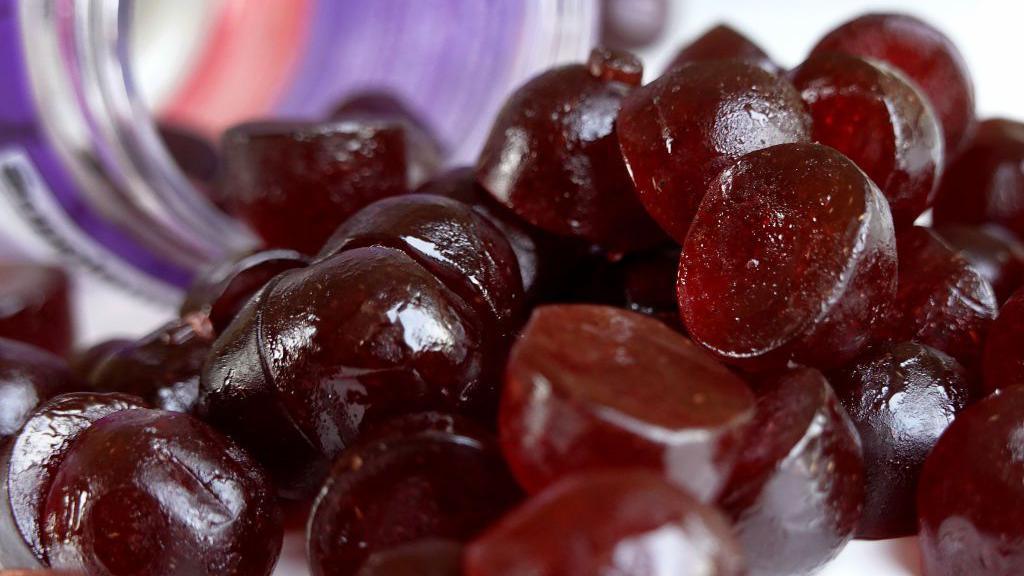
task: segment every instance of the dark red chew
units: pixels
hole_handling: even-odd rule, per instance
[[[753,395],[745,383],[687,339],[656,320],[620,309],[587,305],[563,305],[538,308],[511,351],[498,421],[503,450],[517,479],[528,492],[536,492],[564,476],[582,470],[641,467],[657,470],[704,502],[713,500],[722,488],[738,454],[744,428],[753,414]]]
[[[974,400],[975,394],[966,371],[956,360],[937,350],[911,341],[876,349],[847,366],[834,372],[831,377],[842,402],[857,428],[863,444],[866,484],[863,516],[857,530],[857,538],[880,539],[908,536],[916,533],[916,511],[914,503],[918,478],[925,459],[943,432],[956,416]]]
[[[947,243],[991,284],[998,302],[1005,302],[1020,286],[1024,285],[1024,246],[1013,233],[995,224],[989,224],[977,226],[951,224],[938,227],[936,231]]]
[[[79,570],[92,574],[262,576],[271,574],[281,548],[281,514],[265,473],[247,453],[203,423],[187,415],[154,410],[136,409],[115,412],[93,423],[76,438],[53,475],[47,496],[42,501],[43,544],[50,566],[60,569]]]
[[[31,263],[0,263],[0,337],[21,341],[37,346],[60,356],[67,356],[71,349],[74,337],[74,324],[70,302],[68,276],[61,268]]]
[[[206,314],[217,334],[223,332],[252,296],[274,277],[285,271],[307,266],[310,258],[292,250],[278,249],[243,254],[220,263],[200,272],[193,281],[180,308],[180,315],[184,317],[194,314]]]
[[[406,175],[407,163],[404,132],[398,124],[341,121],[330,123],[306,123],[272,122],[245,124],[229,130],[223,138],[224,169],[223,192],[230,209],[248,224],[273,248],[291,248],[306,254],[316,253],[338,225],[361,208],[379,199],[405,193],[409,189]]]
[[[943,176],[935,202],[934,221],[939,226],[952,223],[982,224],[991,222],[1005,227],[1018,236],[1024,235],[1024,124],[1012,120],[991,119],[982,122],[962,153],[950,162]]]
[[[722,60],[740,60],[757,66],[769,72],[776,73],[780,69],[763,50],[747,37],[730,26],[723,24],[718,24],[693,41],[682,49],[671,63],[667,69],[672,69],[696,62],[704,62]]]
[[[516,256],[527,303],[536,302],[562,284],[567,276],[567,271],[579,257],[581,245],[573,240],[551,234],[533,226],[499,203],[476,182],[475,172],[471,167],[452,170],[435,178],[418,189],[418,193],[439,195],[468,204],[478,213],[486,218],[504,234]]]
[[[978,575],[1009,576],[1024,573],[1024,525],[1021,521],[1021,511],[1024,507],[1024,436],[1021,425],[1024,420],[1024,388],[1018,387],[993,395],[962,412],[941,437],[926,461],[920,479],[917,497],[920,530],[918,539],[924,573],[930,576],[955,576]]]
[[[853,535],[859,519],[864,495],[864,464],[857,432],[824,376],[813,368],[794,368],[760,383],[756,414],[747,432],[744,447],[719,503],[732,518],[737,537],[745,553],[751,576],[787,576],[813,573],[840,552]]]
[[[415,194],[378,201],[361,210],[342,224],[326,243],[317,259],[322,260],[355,248],[379,246],[400,250],[426,269],[476,310],[481,319],[486,319],[486,331],[497,333],[502,341],[510,337],[522,322],[524,299],[522,281],[515,253],[504,235],[487,219],[462,202],[440,196]]]
[[[45,528],[42,512],[53,478],[59,470],[67,453],[80,434],[95,422],[114,412],[145,407],[140,398],[118,394],[103,394],[90,392],[65,394],[54,398],[40,407],[27,421],[17,436],[4,446],[0,454],[0,556],[5,567],[36,568],[46,564],[42,532]]]
[[[220,176],[221,160],[219,153],[214,144],[195,131],[184,126],[161,122],[158,127],[159,135],[167,152],[191,183],[219,207],[223,204],[217,180]]]
[[[900,229],[910,226],[932,203],[944,159],[941,127],[926,100],[901,73],[883,64],[844,54],[827,52],[812,55],[790,75],[807,106],[814,121],[813,137],[815,141],[837,149],[857,164],[879,187],[888,200],[895,225]]]
[[[619,143],[640,198],[647,210],[679,244],[684,242],[692,220],[707,189],[719,172],[744,154],[777,144],[810,141],[811,122],[799,94],[788,81],[749,63],[738,61],[713,61],[697,63],[672,70],[653,82],[632,92],[623,102],[618,124]]]
[[[1024,289],[1015,292],[1001,308],[997,317],[990,327],[984,345],[982,362],[983,390],[987,394],[1000,389],[1004,389],[1024,384],[1024,320]]]
[[[86,382],[90,380],[92,372],[110,355],[133,344],[133,340],[117,338],[97,343],[90,347],[75,352],[70,358],[69,367],[75,376]]]
[[[24,423],[40,404],[59,394],[84,390],[86,384],[70,371],[66,361],[42,349],[17,341],[0,338],[0,443],[16,435]]]
[[[436,539],[425,539],[394,547],[371,555],[366,561],[356,576],[461,576],[462,545],[456,541]]]
[[[330,115],[330,120],[341,121],[346,120],[395,124],[402,128],[405,140],[409,189],[417,187],[438,172],[444,162],[445,150],[425,121],[404,102],[392,94],[385,92],[371,92],[357,93],[341,102]]]
[[[530,223],[555,234],[577,237],[614,251],[628,251],[651,246],[663,240],[663,234],[638,201],[618,147],[615,124],[623,98],[639,85],[642,67],[636,58],[626,53],[595,50],[589,63],[564,66],[544,73],[525,84],[511,96],[498,116],[478,163],[477,178],[493,197]]]
[[[899,269],[898,292],[891,306],[890,318],[881,335],[890,342],[915,341],[934,347],[952,356],[972,370],[978,367],[983,340],[991,322],[996,317],[998,306],[992,288],[982,275],[964,259],[958,255],[931,229],[913,227],[900,234],[898,241]]]
[[[365,424],[402,414],[434,409],[490,415],[497,400],[493,335],[484,333],[481,319],[467,303],[404,253],[390,248],[372,247],[348,250],[301,270],[290,271],[269,284],[217,341],[204,371],[201,387],[201,412],[255,453],[274,474],[280,488],[302,494],[317,480],[315,468],[337,455],[358,436]]]
[[[315,494],[330,463],[299,430],[283,405],[266,371],[265,349],[259,331],[267,289],[257,293],[238,315],[238,319],[227,328],[214,343],[201,374],[199,400],[195,411],[200,417],[231,437],[249,451],[270,472],[279,495],[289,499],[304,500]]]
[[[683,248],[679,272],[679,303],[683,322],[691,337],[727,362],[753,369],[784,366],[789,360],[815,367],[833,367],[854,358],[869,344],[874,329],[896,291],[896,256],[893,227],[886,201],[875,185],[852,162],[833,149],[815,144],[785,144],[750,153],[720,174],[710,187]]]
[[[164,410],[189,413],[193,411],[198,398],[200,371],[208,356],[213,342],[213,330],[204,316],[191,316],[185,319],[172,321],[138,340],[110,352],[90,373],[89,379],[92,389],[102,392],[118,392],[142,397],[150,406]]]
[[[725,518],[716,510],[701,503],[655,474],[635,471],[607,471],[568,477],[542,492],[511,513],[467,548],[463,563],[465,576],[552,575],[581,575],[652,576],[660,573],[678,576],[738,576],[746,573],[742,553]]]
[[[965,62],[955,45],[940,31],[919,19],[905,14],[882,13],[865,15],[848,22],[831,31],[817,45],[811,53],[840,52],[882,61],[900,70],[919,87],[934,109],[943,129],[946,153],[950,156],[955,155],[969,136],[975,121],[974,87]]]
[[[357,573],[370,554],[426,538],[441,538],[461,541],[469,539],[498,518],[519,499],[519,491],[508,472],[496,446],[485,437],[439,432],[425,432],[407,437],[368,438],[348,450],[339,458],[317,500],[309,525],[308,548],[311,571],[314,576],[349,576]]]

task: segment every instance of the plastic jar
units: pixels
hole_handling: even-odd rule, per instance
[[[533,74],[556,63],[583,59],[597,38],[600,17],[596,0],[0,0],[0,237],[33,257],[55,251],[110,281],[154,299],[172,300],[200,266],[256,244],[251,232],[211,206],[172,162],[156,131],[157,118],[197,127],[212,137],[233,122],[262,116],[320,118],[347,93],[380,88],[396,93],[433,128],[449,149],[451,163],[472,161],[494,114],[509,91]]]

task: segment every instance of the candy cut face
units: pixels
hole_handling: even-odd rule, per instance
[[[873,179],[887,198],[897,228],[909,227],[932,203],[944,159],[941,127],[927,102],[902,74],[886,65],[839,53],[814,54],[791,74],[792,80],[807,105],[814,122],[813,137],[816,142],[833,147],[848,157]]]
[[[264,472],[243,450],[201,422],[186,415],[153,410],[135,409],[116,412],[99,420],[83,431],[69,448],[53,478],[42,509],[44,551],[52,568],[111,574],[254,576],[270,575],[281,547],[281,516]]]
[[[164,410],[189,413],[195,408],[199,392],[200,371],[208,356],[213,339],[212,329],[204,317],[196,316],[181,320],[175,320],[143,338],[112,351],[92,370],[89,380],[94,390],[102,392],[117,392],[141,397],[151,406]]]
[[[634,91],[624,100],[618,122],[619,143],[640,199],[654,219],[679,243],[684,243],[691,222],[708,187],[717,174],[742,155],[777,144],[810,141],[811,121],[796,89],[787,81],[752,64],[739,61],[714,61],[697,63],[672,70],[653,82]]]
[[[242,125],[227,132],[223,138],[224,160],[223,194],[231,210],[254,229],[273,248],[290,248],[306,254],[315,254],[339,225],[361,208],[379,199],[407,192],[405,138],[401,127],[395,124],[344,121],[332,123],[259,123]]]
[[[482,318],[488,318],[488,328],[507,338],[520,325],[524,298],[521,278],[515,253],[504,235],[487,219],[462,202],[439,196],[416,194],[381,200],[361,210],[342,225],[326,243],[317,259],[323,259],[354,248],[370,246],[382,246],[400,250],[428,270],[446,286],[475,308]]]
[[[316,502],[309,526],[308,547],[311,569],[314,576],[347,576],[356,574],[369,555],[425,538],[439,538],[463,541],[472,537],[494,521],[519,499],[519,491],[508,472],[497,448],[487,438],[440,432],[425,432],[407,437],[368,438],[346,451],[338,460]]]
[[[616,140],[616,121],[623,98],[641,82],[642,66],[632,55],[596,50],[589,63],[564,66],[547,72],[528,82],[511,96],[498,116],[477,166],[477,180],[496,199],[528,222],[554,234],[580,238],[613,251],[628,251],[652,246],[664,240],[663,233],[649,217],[636,197]]]
[[[864,495],[864,473],[860,442],[856,430],[823,375],[815,369],[796,368],[760,383],[756,415],[748,430],[745,444],[719,504],[733,519],[737,537],[744,550],[752,576],[787,576],[813,573],[840,552],[853,535],[859,519]]]
[[[753,64],[769,72],[778,72],[779,68],[761,48],[744,35],[727,25],[720,24],[710,29],[701,36],[682,49],[668,67],[672,69],[696,62],[702,62],[724,60],[739,60]]]
[[[935,228],[939,236],[990,283],[999,303],[1005,302],[1020,286],[1024,285],[1024,246],[1013,233],[997,225],[991,224],[976,226],[950,224]]]
[[[826,35],[812,51],[812,55],[830,52],[839,52],[882,61],[901,71],[919,87],[935,111],[943,129],[946,151],[951,156],[958,152],[969,135],[975,121],[975,100],[973,83],[960,52],[944,34],[921,20],[904,14],[868,14],[846,23]]]
[[[0,451],[0,497],[0,554],[5,566],[35,567],[46,564],[45,549],[42,538],[42,510],[53,479],[59,470],[67,453],[80,434],[95,422],[115,412],[146,407],[140,398],[125,395],[78,392],[58,396],[41,406],[28,420],[17,436]]]
[[[966,370],[950,356],[921,344],[907,342],[880,348],[832,374],[832,380],[848,413],[857,427],[863,444],[866,479],[864,513],[857,531],[858,538],[879,539],[907,536],[916,533],[916,511],[914,503],[918,478],[926,457],[956,415],[974,400],[974,392]]]
[[[944,173],[935,203],[934,222],[939,226],[951,223],[982,224],[990,222],[1004,226],[1018,236],[1024,235],[1024,124],[1010,120],[992,119],[982,122],[962,153],[951,160]]]
[[[1004,304],[989,331],[984,346],[982,367],[984,392],[989,393],[998,390],[1024,385],[1024,346],[1020,346],[1024,339],[1024,290],[1019,290]]]
[[[679,303],[683,322],[691,337],[727,362],[753,369],[783,365],[790,360],[816,367],[831,367],[852,359],[870,342],[873,330],[896,291],[896,258],[893,225],[885,199],[875,185],[852,162],[833,149],[813,144],[786,144],[751,153],[721,173],[709,189],[684,246],[679,269]]]
[[[657,320],[620,309],[585,304],[540,307],[534,314],[511,352],[499,416],[499,429],[503,450],[518,481],[530,492],[537,491],[568,474],[582,470],[641,467],[656,470],[703,501],[714,500],[730,473],[744,428],[753,413],[753,396],[746,384],[693,343]]]
[[[283,272],[308,265],[309,258],[293,250],[278,249],[245,254],[218,264],[200,273],[190,286],[180,309],[180,314],[183,318],[193,314],[206,314],[217,333],[223,332],[253,295],[274,277]]]
[[[671,574],[675,576],[738,576],[746,573],[742,554],[727,522],[718,511],[695,500],[685,492],[652,473],[632,471],[607,471],[568,477],[545,490],[508,515],[467,548],[464,560],[465,576],[614,574],[624,576],[652,576],[656,574]]]
[[[881,334],[890,341],[916,341],[938,349],[954,357],[969,369],[977,368],[985,335],[990,325],[997,315],[998,307],[992,287],[968,262],[959,256],[932,230],[918,227],[914,227],[900,234],[898,241],[899,267],[898,292],[892,304],[893,312]]]
[[[87,386],[77,377],[71,373],[65,361],[40,348],[12,340],[0,338],[0,442],[15,436],[29,417],[40,404],[59,394],[83,390]]]
[[[1017,387],[992,395],[962,412],[941,437],[925,463],[919,483],[917,498],[920,531],[918,540],[924,572],[931,576],[992,575],[1007,576],[1024,573],[1024,525],[1019,514],[1024,507],[1024,435],[1021,424],[1024,420],[1024,388]]]
[[[66,273],[59,268],[31,263],[8,263],[0,265],[0,337],[26,342],[60,356],[67,356],[72,346],[74,335],[74,324],[71,310],[68,278]]]
[[[403,102],[394,95],[384,92],[364,92],[355,95],[340,103],[331,114],[331,119],[337,121],[345,120],[396,125],[402,129],[405,141],[407,164],[407,176],[410,189],[417,187],[436,173],[444,165],[445,150],[427,124]]]

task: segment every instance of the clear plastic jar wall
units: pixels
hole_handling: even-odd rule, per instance
[[[198,267],[256,242],[246,229],[212,207],[191,185],[171,160],[157,135],[156,118],[193,127],[215,139],[228,124],[267,116],[319,118],[348,93],[384,89],[400,97],[433,128],[445,145],[451,164],[472,160],[493,116],[507,92],[533,74],[556,63],[582,59],[596,40],[601,15],[598,0],[386,0],[0,0],[0,242],[34,254],[54,250],[110,281],[155,299],[173,300]]]

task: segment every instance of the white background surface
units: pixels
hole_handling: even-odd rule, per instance
[[[1021,64],[1024,48],[1020,28],[1024,20],[1024,2],[985,0],[889,1],[815,0],[673,0],[670,18],[670,30],[665,40],[656,48],[644,52],[649,78],[661,70],[677,48],[717,22],[727,22],[756,40],[781,66],[797,65],[820,36],[840,22],[867,11],[898,10],[913,13],[930,21],[949,34],[962,50],[975,79],[979,114],[983,117],[997,115],[1024,118],[1024,69]],[[172,315],[172,310],[131,299],[88,279],[81,279],[78,304],[83,342],[94,342],[110,336],[144,333]],[[827,576],[908,576],[918,574],[916,545],[912,539],[878,543],[853,542],[823,574]],[[290,538],[277,574],[281,576],[303,576],[301,543],[296,535]]]

